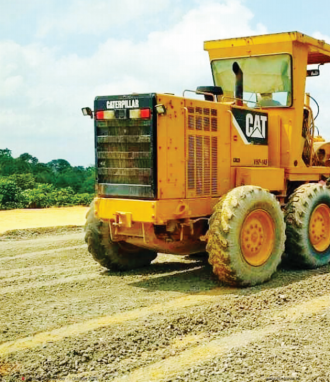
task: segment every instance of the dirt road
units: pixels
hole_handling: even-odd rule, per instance
[[[58,232],[42,234],[32,240],[30,236],[0,241],[0,381],[77,381],[81,380],[116,381],[246,381],[286,380],[297,381],[330,381],[330,338],[329,334],[330,312],[330,266],[314,271],[300,271],[281,269],[270,282],[262,286],[244,289],[228,288],[220,284],[212,274],[209,266],[201,259],[182,258],[160,254],[149,268],[117,274],[108,272],[95,263],[88,254],[81,229],[77,228]]]

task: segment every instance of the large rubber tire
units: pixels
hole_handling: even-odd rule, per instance
[[[151,261],[155,259],[157,255],[156,252],[140,248],[124,242],[112,242],[110,238],[109,227],[94,216],[94,201],[92,203],[86,217],[87,219],[85,226],[85,240],[88,245],[88,250],[96,261],[101,265],[109,270],[120,271],[130,270],[150,265]]]
[[[316,268],[329,263],[330,259],[330,190],[324,185],[311,183],[300,186],[296,190],[290,197],[285,209],[286,233],[287,237],[286,246],[286,254],[288,262],[301,268]],[[315,225],[316,218],[316,227],[313,228],[313,224]]]
[[[274,195],[259,187],[251,186],[242,186],[234,189],[222,197],[216,206],[209,223],[209,235],[207,247],[209,254],[209,262],[213,267],[213,271],[221,281],[233,286],[250,286],[262,283],[270,279],[277,269],[284,251],[285,235],[285,226],[283,214],[279,204]],[[252,254],[248,258],[245,240],[252,243],[257,236],[257,247],[251,246],[250,250],[256,251],[256,255]],[[253,224],[251,233],[249,233],[250,221],[258,224]]]

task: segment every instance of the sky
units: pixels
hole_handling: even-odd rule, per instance
[[[81,107],[88,106],[92,108],[95,96],[150,92],[167,92],[182,95],[183,89],[194,89],[200,85],[213,85],[208,55],[203,49],[203,41],[218,39],[297,30],[330,43],[330,2],[326,0],[311,1],[299,0],[137,0],[0,0],[0,149],[9,148],[15,158],[26,151],[44,163],[55,159],[65,159],[75,166],[88,166],[94,164],[93,120],[81,115]],[[316,124],[324,137],[330,140],[330,85],[330,64],[321,68],[321,76],[307,79],[307,89],[320,105],[320,113]]]

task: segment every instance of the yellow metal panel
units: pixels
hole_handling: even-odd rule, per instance
[[[286,168],[286,173],[291,174],[302,174],[300,175],[309,174],[313,174],[326,175],[330,174],[330,167],[321,166],[305,167],[307,166],[303,167],[295,167],[287,169]]]
[[[220,40],[208,41],[204,42],[204,49],[208,51],[216,49],[222,49],[222,50],[230,48],[249,47],[253,46],[253,49],[260,45],[265,45],[269,46],[277,44],[281,45],[286,44],[291,44],[294,42],[299,42],[305,44],[309,49],[309,64],[313,63],[330,62],[330,45],[321,40],[316,39],[299,32],[287,32],[283,33],[271,34],[256,36],[252,36]],[[277,50],[278,53],[280,50]]]
[[[286,42],[288,43],[272,43],[264,45],[250,45],[250,44],[242,46],[234,47],[219,48],[215,48],[208,50],[209,56],[211,62],[216,59],[221,59],[235,57],[242,57],[264,55],[268,55],[282,53],[287,53],[292,54],[292,43]]]
[[[279,115],[272,115],[270,112],[268,115],[268,144],[269,156],[268,160],[269,166],[274,167],[280,167],[281,151],[281,119]]]
[[[297,160],[299,167],[305,167],[305,164],[302,159],[302,150],[301,139],[303,123],[303,113],[305,94],[306,72],[307,64],[308,46],[295,42],[293,46],[293,95],[294,114],[292,120],[291,141],[289,167],[294,167]]]
[[[116,216],[118,216],[130,213],[131,214],[130,221],[149,222],[154,222],[156,213],[156,202],[152,201],[133,200],[125,199],[95,198],[95,213],[100,219],[109,220],[116,220]]]
[[[223,105],[219,110],[220,127],[218,156],[219,186],[219,195],[222,195],[228,192],[233,186],[231,183],[231,131],[230,127],[231,123],[231,116],[229,110],[230,105]]]
[[[213,208],[219,199],[217,198],[193,198],[195,199],[175,200],[166,200],[158,201],[156,209],[157,213],[156,219],[158,224],[164,224],[167,220],[176,219],[193,218],[197,218],[203,216],[211,216]]]
[[[233,48],[251,46],[264,45],[264,44],[268,45],[278,43],[282,44],[285,43],[290,43],[297,39],[297,32],[286,32],[284,33],[270,34],[255,36],[251,36],[235,38],[226,39],[209,41],[204,42],[204,50],[218,49]]]
[[[291,181],[304,181],[308,182],[311,181],[317,181],[321,179],[321,176],[328,177],[330,176],[330,167],[322,166],[310,166],[312,167],[300,166],[302,167],[297,166],[292,168],[285,169],[286,174],[286,178]]]
[[[138,222],[160,224],[166,224],[167,220],[178,219],[193,218],[211,215],[214,205],[218,202],[218,198],[171,199],[167,200],[149,201],[102,198],[97,198],[95,202],[95,213],[98,218],[105,220],[117,220],[119,217],[124,226],[126,224],[130,225],[134,222]]]
[[[162,199],[175,198],[185,198],[185,136],[184,132],[185,124],[185,115],[182,98],[171,95],[157,94],[157,103],[165,105],[166,113],[158,115],[157,130],[157,153],[158,163],[157,167],[158,185],[158,198]]]
[[[278,168],[266,167],[268,168],[246,167],[242,167],[236,169],[236,186],[247,185],[253,185],[262,187],[271,191],[280,191],[284,190],[284,169]]]
[[[288,173],[287,178],[289,181],[305,181],[303,182],[319,181],[320,179],[320,175],[318,174],[289,174]]]

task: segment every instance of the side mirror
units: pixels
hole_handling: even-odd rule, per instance
[[[93,118],[93,114],[92,110],[88,107],[84,107],[83,109],[82,107],[82,112],[84,116],[91,116],[89,117]]]
[[[307,77],[312,77],[321,75],[320,74],[320,70],[318,69],[311,69],[307,70]]]

